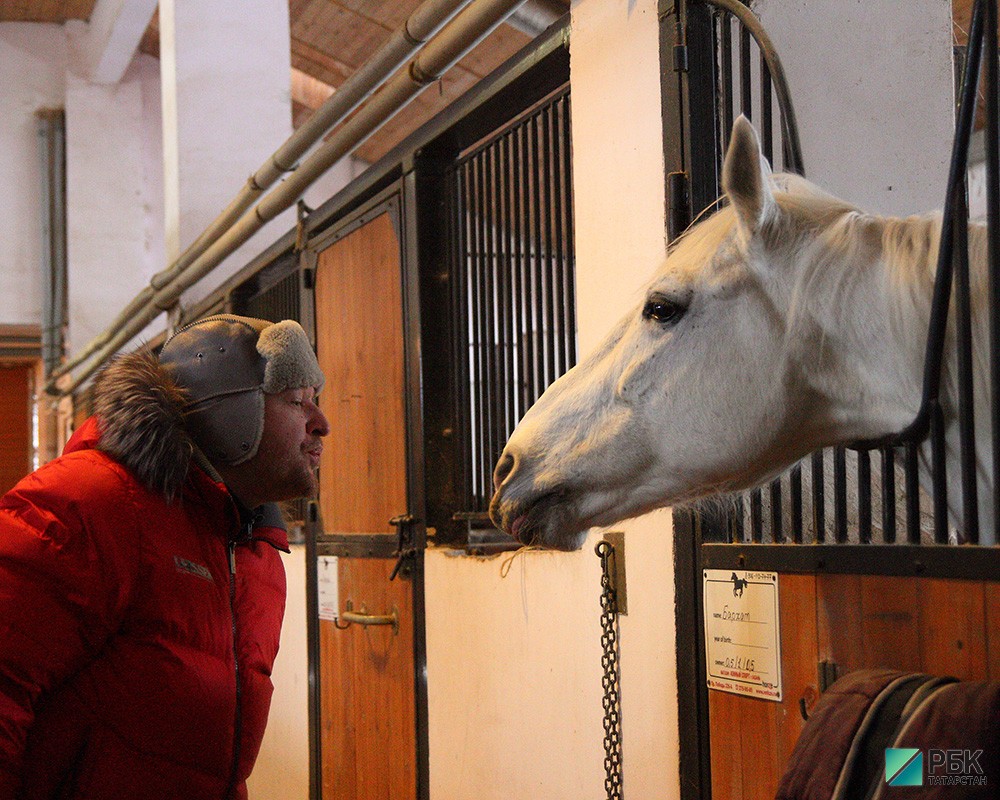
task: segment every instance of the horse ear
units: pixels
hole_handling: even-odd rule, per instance
[[[722,183],[724,191],[736,213],[741,228],[748,237],[760,230],[764,223],[776,213],[777,209],[770,178],[771,170],[761,152],[758,138],[752,124],[741,114],[735,121],[723,168]]]

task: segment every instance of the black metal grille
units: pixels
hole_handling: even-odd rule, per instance
[[[301,312],[300,301],[300,283],[298,271],[293,271],[280,279],[265,289],[256,291],[251,295],[236,299],[239,295],[234,295],[234,313],[240,314],[276,322],[285,319],[299,320]]]
[[[857,450],[839,447],[814,454],[767,487],[736,497],[724,509],[724,524],[707,528],[705,540],[742,542],[895,544],[978,542],[974,464],[976,444],[972,419],[972,388],[969,277],[965,175],[974,103],[960,114],[951,177],[947,193],[945,227],[926,370],[924,407],[913,427],[879,447],[863,444]],[[708,8],[714,57],[711,85],[717,146],[712,164],[692,165],[695,171],[708,169],[718,180],[726,140],[736,115],[745,113],[760,131],[762,149],[776,169],[803,172],[791,109],[775,92],[767,57],[769,45],[758,40],[759,29],[749,29],[749,11],[728,0],[691,0],[689,12],[697,6]],[[955,291],[959,424],[963,427],[961,477],[965,514],[960,534],[949,527],[947,504],[948,478],[945,468],[944,420],[938,395],[949,303],[953,282]],[[978,0],[980,27],[969,32],[975,47],[963,92],[972,98],[978,81],[980,38],[984,19],[997,0]],[[917,480],[920,454],[930,462],[933,483],[926,492]],[[996,91],[986,90],[985,95],[996,110]],[[987,48],[988,66],[996,57],[996,47]],[[994,319],[1000,311],[996,299],[991,303]],[[996,171],[987,184],[995,191]],[[991,223],[990,242],[998,235]]]
[[[454,355],[458,374],[457,411],[459,446],[464,456],[464,512],[486,513],[492,490],[492,468],[515,425],[548,386],[576,362],[576,343],[569,93],[564,88],[462,156],[448,173],[450,264],[457,349]]]

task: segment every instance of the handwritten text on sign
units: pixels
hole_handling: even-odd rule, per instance
[[[703,595],[704,599],[707,666],[707,684],[710,688],[777,701],[781,700],[780,630],[778,612],[778,573],[713,569],[704,571]]]

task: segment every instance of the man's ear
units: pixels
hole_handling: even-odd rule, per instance
[[[735,210],[741,231],[749,240],[777,211],[770,178],[771,170],[761,152],[758,138],[752,124],[741,114],[735,121],[723,168],[722,185],[730,204]]]

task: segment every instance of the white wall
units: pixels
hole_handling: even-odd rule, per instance
[[[66,36],[61,27],[27,23],[0,23],[0,186],[0,323],[19,324],[41,324],[41,286],[42,242],[41,203],[41,177],[35,117],[37,109],[62,107],[66,72]]]
[[[514,559],[507,579],[500,578],[501,559],[470,559],[432,550],[427,557],[428,680],[430,713],[431,798],[536,798],[578,800],[604,797],[599,585],[601,565],[594,551],[596,532],[577,554],[526,552]],[[582,354],[596,344],[620,314],[636,301],[638,288],[663,256],[665,246],[656,0],[584,0],[573,4],[571,60],[579,343]],[[668,512],[625,524],[630,614],[621,620],[623,745],[625,792],[636,798],[673,797],[677,792],[677,734],[671,531]]]
[[[799,125],[807,176],[834,193],[875,213],[905,215],[942,207],[953,131],[953,96],[951,0],[913,0],[904,5],[892,2],[845,2],[841,0],[757,0],[752,4],[772,39],[784,65]]]
[[[305,545],[292,545],[290,554],[282,556],[287,578],[287,597],[279,650],[272,674],[275,689],[265,735],[255,767],[247,783],[250,800],[307,800],[309,793],[308,686],[306,618]]]

